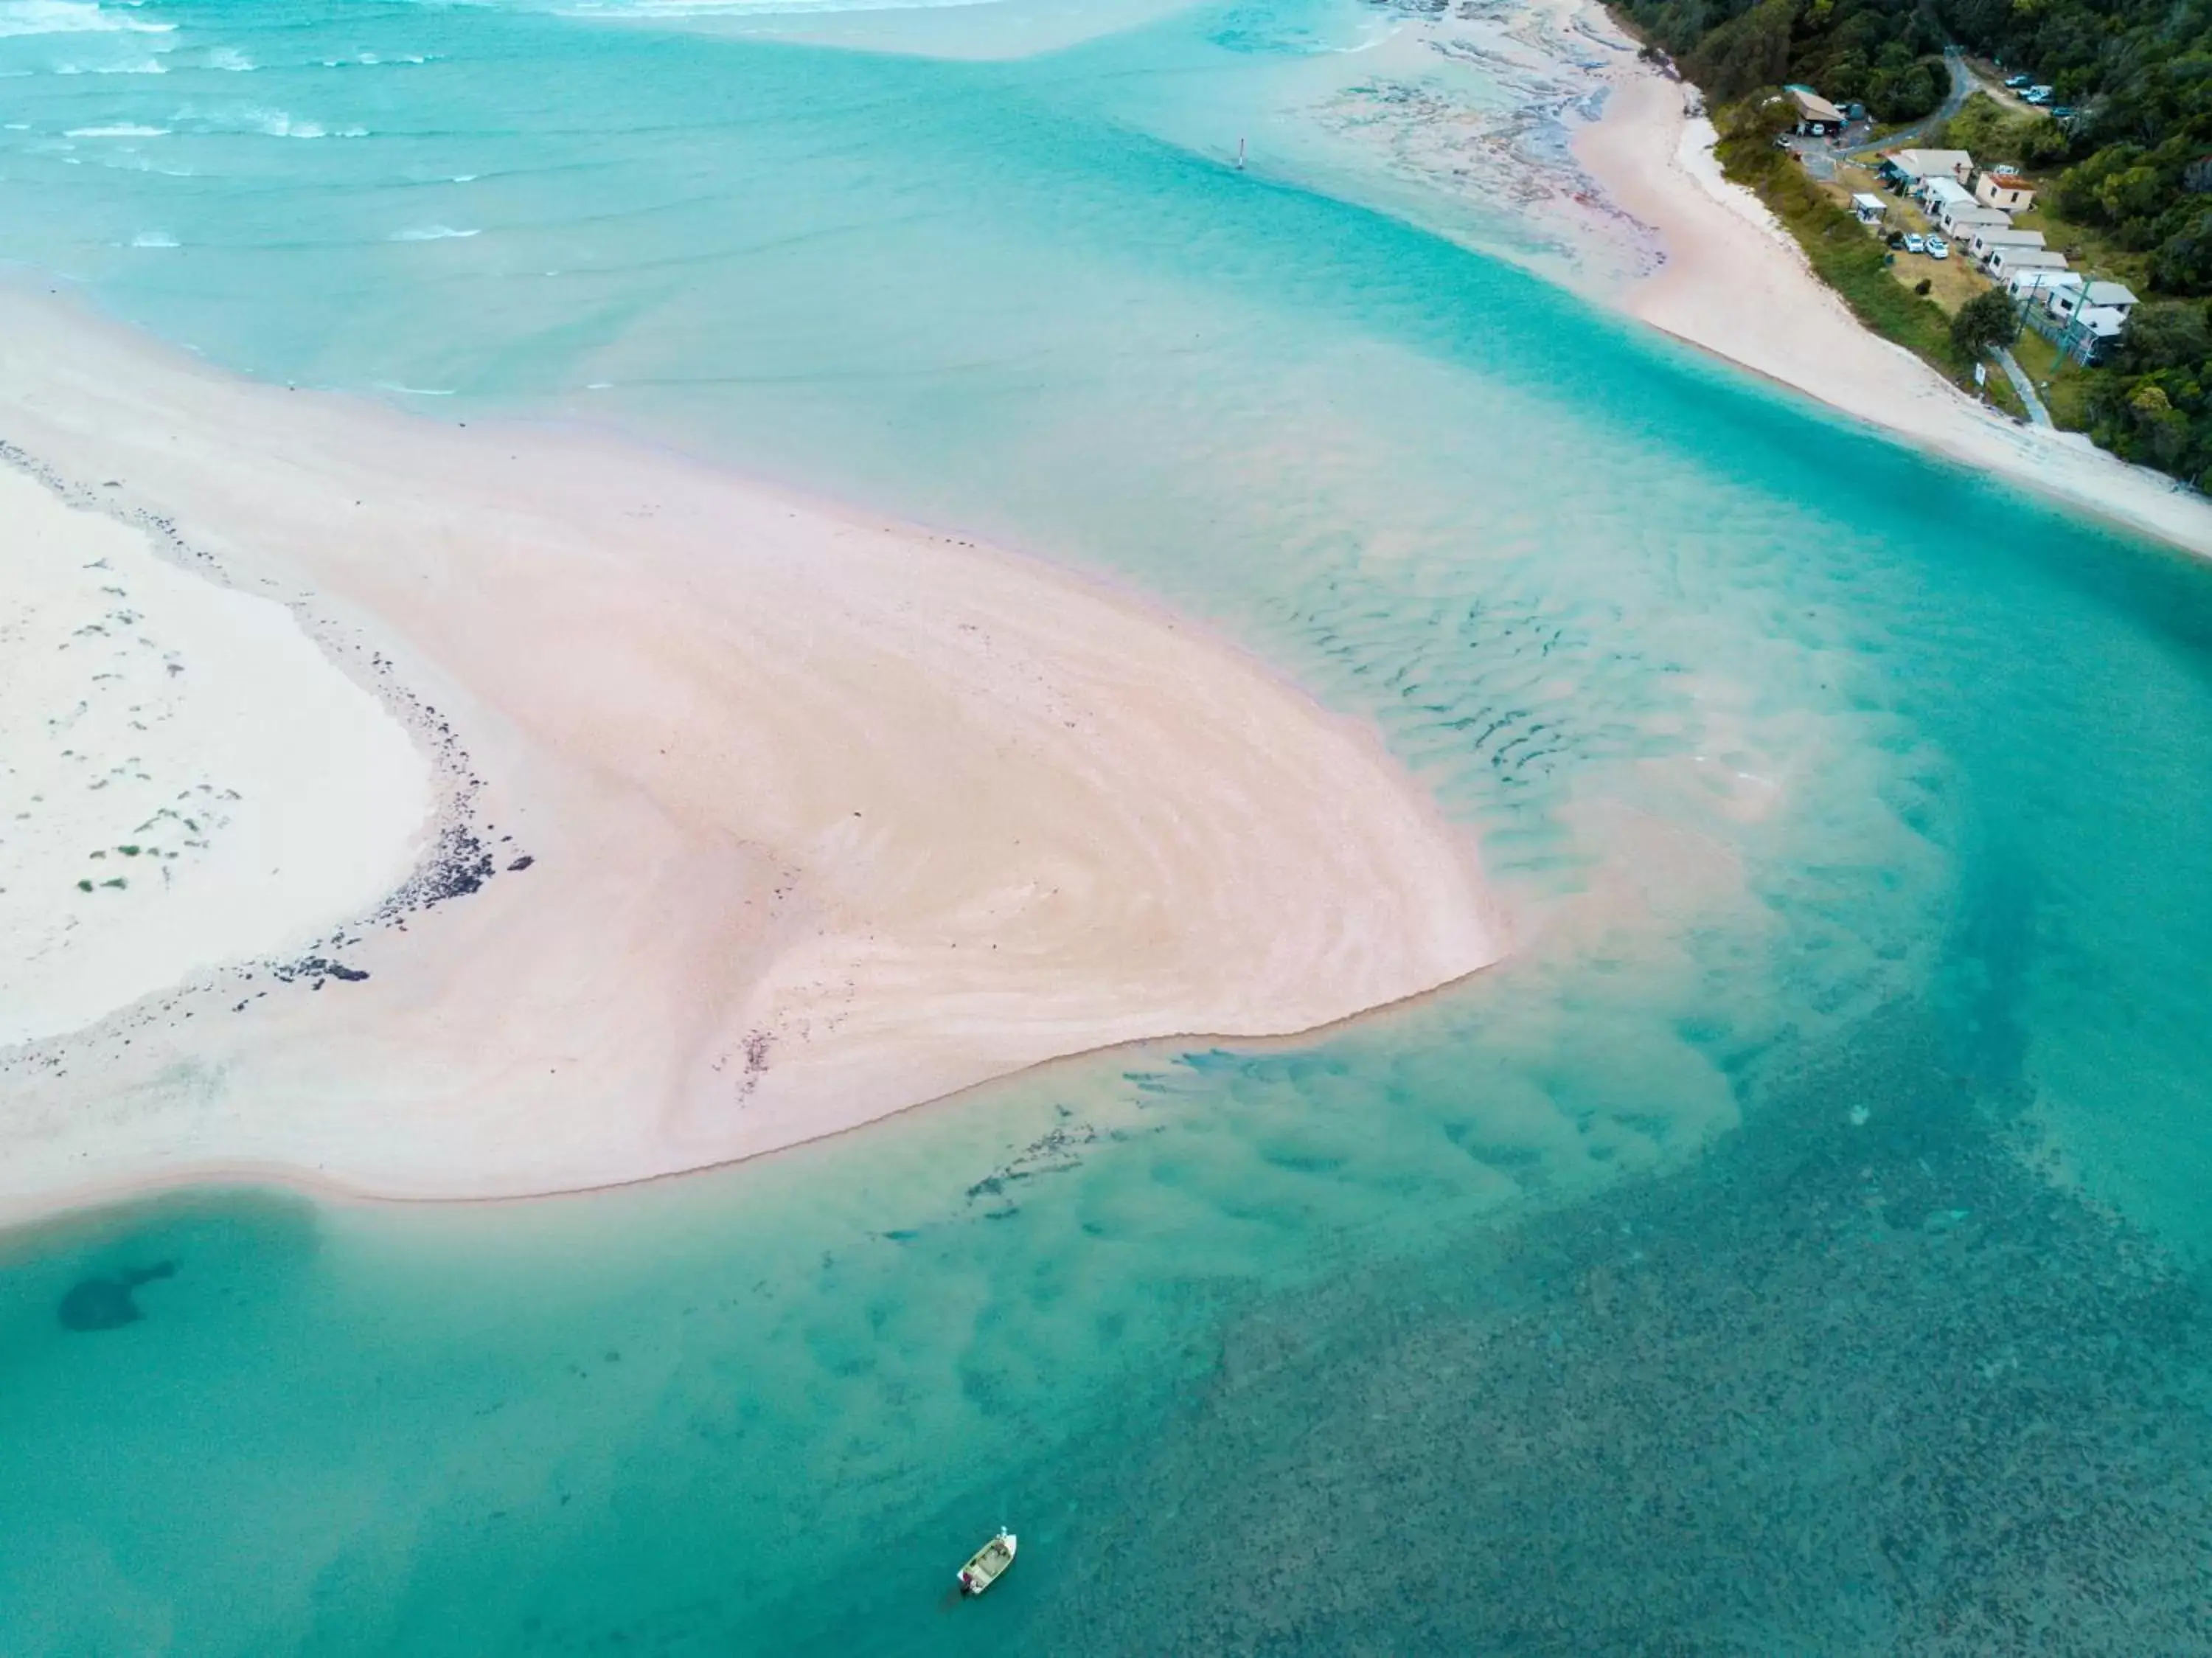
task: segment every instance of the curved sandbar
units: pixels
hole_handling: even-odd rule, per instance
[[[356,978],[307,985],[222,974],[70,1039],[0,1056],[0,1202],[19,1211],[67,1192],[231,1167],[279,1169],[386,1197],[512,1196],[633,1179],[751,1155],[841,1130],[1051,1058],[1148,1036],[1284,1034],[1318,1026],[1462,977],[1500,954],[1470,845],[1362,725],[1335,716],[1204,631],[1037,564],[921,532],[860,522],[682,460],[579,436],[418,422],[366,404],[234,382],[33,300],[0,302],[0,433],[73,477],[116,480],[116,502],[161,513],[240,583],[295,596],[343,666],[420,697],[477,789],[465,808],[498,870],[481,891],[356,930],[337,952]]]

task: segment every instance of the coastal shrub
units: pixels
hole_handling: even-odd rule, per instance
[[[2194,293],[2212,290],[2212,204],[2185,207],[2178,216],[2178,226],[2160,240],[2150,263],[2151,278],[2156,287],[2171,292]]]
[[[1908,47],[1899,40],[1888,44],[1867,82],[1864,101],[1875,119],[1887,122],[1910,121],[1932,113],[1940,105],[1948,78],[1939,60],[1915,59]]]
[[[1790,40],[1796,9],[1793,0],[1762,0],[1749,10],[1716,28],[1700,42],[1684,66],[1687,74],[1712,100],[1736,100],[1754,88],[1773,86],[1788,77]]]
[[[1928,134],[1930,146],[1966,149],[1982,161],[2009,162],[2031,170],[2064,159],[2071,145],[2067,133],[2054,119],[2041,113],[2021,114],[2008,112],[1985,92],[1972,93],[1956,114]]]
[[[2144,375],[2170,369],[2196,367],[2212,357],[2212,319],[2208,319],[2206,306],[2194,303],[2154,303],[2142,306],[2130,318],[2114,354],[2113,366],[2124,375]]]
[[[2124,457],[2196,482],[2201,489],[2212,480],[2212,320],[2200,302],[2143,304],[2134,313],[2109,365],[2087,375],[2089,428],[2095,440]]]
[[[2002,290],[1990,288],[1966,301],[1951,320],[1952,339],[1960,356],[1972,360],[1996,348],[2010,344],[2018,336],[2021,324],[2011,299]]]

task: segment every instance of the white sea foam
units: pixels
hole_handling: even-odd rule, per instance
[[[139,138],[167,136],[169,129],[126,124],[81,127],[68,130],[64,136],[72,138]]]
[[[429,388],[413,387],[400,382],[378,381],[374,384],[380,389],[406,395],[429,397],[450,397],[457,394],[453,388]]]
[[[270,137],[307,139],[330,137],[356,138],[369,137],[368,129],[357,125],[332,129],[314,121],[300,119],[283,110],[269,107],[234,107],[214,111],[185,110],[175,119],[202,122],[208,131],[252,132]]]
[[[144,22],[109,11],[88,0],[0,0],[0,38],[46,34],[117,32],[164,34],[174,32],[174,24]]]
[[[177,239],[163,231],[142,231],[134,237],[130,245],[135,248],[158,249],[174,248],[179,246]]]
[[[478,229],[457,229],[440,224],[407,229],[393,233],[389,240],[395,241],[428,241],[440,240],[471,238],[482,233]]]
[[[209,51],[205,66],[210,69],[230,72],[250,72],[258,67],[246,53],[235,48],[226,46],[218,46]]]

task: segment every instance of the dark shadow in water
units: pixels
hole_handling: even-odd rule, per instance
[[[2142,1654],[2212,1652],[2212,1311],[2203,1292],[2137,1232],[2044,1179],[2007,1100],[1980,1097],[1933,1021],[1914,1009],[1880,1019],[1838,1058],[1773,1085],[1739,1131],[1693,1168],[1479,1237],[1450,1260],[1381,1270],[1257,1308],[1231,1326],[1211,1379],[1182,1411],[1076,1475],[1076,1512],[1103,1515],[1022,1643],[1026,1651],[1095,1654]]]
[[[145,1316],[136,1298],[136,1289],[146,1283],[174,1276],[175,1262],[165,1259],[149,1267],[128,1270],[112,1276],[92,1276],[79,1281],[63,1296],[57,1309],[57,1318],[63,1326],[76,1332],[110,1330],[138,1321]]]

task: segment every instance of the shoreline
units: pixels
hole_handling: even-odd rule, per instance
[[[1753,193],[1725,180],[1711,153],[1712,127],[1687,107],[1694,86],[1667,76],[1634,55],[1633,42],[1599,5],[1583,14],[1630,48],[1594,71],[1607,88],[1598,117],[1576,131],[1571,148],[1580,167],[1615,205],[1657,235],[1665,256],[1659,268],[1597,296],[1628,315],[1907,442],[2097,518],[2202,556],[2212,556],[2212,503],[2172,480],[2099,449],[2085,436],[2022,426],[1965,394],[1909,352],[1865,329]]]
[[[9,1098],[0,1215],[9,1226],[241,1173],[382,1201],[501,1199],[608,1187],[726,1164],[822,1137],[1058,1059],[1191,1033],[1242,1039],[1297,1037],[1456,982],[1501,957],[1504,936],[1472,846],[1364,725],[1322,709],[1241,649],[1154,606],[1037,561],[865,519],[617,440],[517,426],[439,424],[351,399],[238,381],[40,298],[0,294],[0,436],[59,478],[100,481],[111,517],[149,516],[243,588],[286,600],[343,669],[410,698],[452,775],[440,841],[467,851],[467,878],[403,889],[300,975],[252,961],[202,972],[78,1032],[0,1050]]]
[[[51,1228],[118,1211],[196,1195],[273,1192],[354,1209],[448,1210],[551,1204],[706,1177],[858,1134],[911,1113],[962,1103],[985,1091],[1037,1080],[1062,1068],[1086,1066],[1110,1056],[1172,1055],[1196,1044],[1234,1042],[1240,1052],[1275,1053],[1355,1030],[1370,1021],[1419,1009],[1503,962],[1503,957],[1454,978],[1307,1028],[1250,1035],[1197,1031],[1148,1034],[1043,1058],[1022,1067],[780,1143],[718,1161],[574,1186],[499,1193],[403,1194],[374,1192],[291,1163],[213,1161],[46,1192],[29,1201],[0,1200],[0,1262],[10,1249],[41,1241]]]

